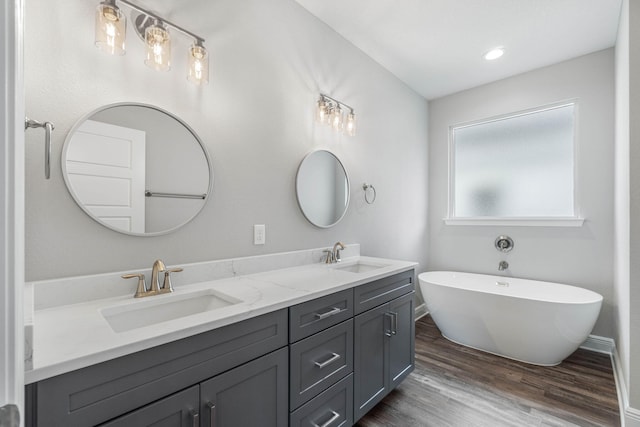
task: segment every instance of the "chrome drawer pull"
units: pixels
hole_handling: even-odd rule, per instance
[[[341,358],[341,356],[340,355],[336,353],[332,353],[332,355],[330,358],[323,362],[314,362],[314,363],[317,367],[321,369]]]
[[[200,423],[199,422],[199,413],[195,411],[192,411],[191,413],[192,419],[192,423],[193,427],[199,427]]]
[[[326,422],[321,425],[320,425],[315,422],[311,422],[314,427],[328,427],[335,421],[340,418],[340,414],[332,410],[330,412],[333,414],[331,418]]]
[[[315,316],[316,316],[318,320],[321,320],[332,316],[338,314],[342,311],[342,309],[338,307],[331,307],[333,308],[329,311],[321,314],[315,312]]]

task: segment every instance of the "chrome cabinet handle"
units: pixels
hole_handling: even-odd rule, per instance
[[[210,402],[206,404],[209,409],[210,415],[210,419],[209,426],[211,427],[215,427],[215,412],[216,406],[212,403]]]
[[[332,410],[329,412],[333,415],[332,416],[329,420],[324,423],[320,425],[313,421],[310,423],[315,427],[328,427],[335,421],[340,418],[340,414]]]
[[[385,336],[390,337],[394,334],[393,329],[393,313],[388,312],[384,314],[385,318],[389,318],[390,320],[390,328],[387,330],[385,330]],[[386,329],[386,324],[385,327]]]
[[[341,308],[337,307],[332,307],[332,309],[324,313],[314,313],[317,318],[317,320],[320,320],[325,319],[334,315],[339,314],[342,310]]]
[[[391,333],[392,335],[396,335],[397,334],[398,320],[398,313],[393,312],[391,313],[392,317],[392,328]]]
[[[192,421],[192,426],[195,427],[199,427],[199,413],[196,411],[191,411]]]
[[[340,355],[336,353],[332,353],[332,355],[330,358],[323,362],[314,362],[314,363],[317,367],[321,369],[336,361],[342,357]]]

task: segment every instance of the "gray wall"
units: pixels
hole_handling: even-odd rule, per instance
[[[604,296],[603,308],[593,333],[609,337],[613,335],[612,320],[613,181],[614,79],[614,63],[613,48],[431,101],[429,107],[430,172],[429,177],[430,206],[429,211],[430,242],[428,269],[466,271],[498,275],[497,265],[502,258],[510,263],[509,275],[576,285],[596,291]],[[442,223],[447,214],[448,144],[448,126],[525,109],[577,97],[579,103],[578,134],[578,198],[582,214],[586,219],[583,227],[450,226]],[[515,249],[505,257],[493,247],[494,239],[501,234],[507,234],[515,240]]]
[[[33,280],[147,267],[158,257],[172,264],[328,246],[338,240],[361,243],[362,254],[419,261],[424,267],[427,257],[427,102],[384,69],[291,0],[223,0],[212,2],[181,2],[167,18],[204,37],[210,53],[210,85],[199,89],[186,81],[186,50],[190,41],[174,35],[172,71],[164,73],[151,70],[143,64],[143,45],[129,27],[125,57],[107,56],[93,46],[95,2],[79,0],[55,0],[56,7],[46,0],[26,1],[25,70],[27,115],[36,119],[55,122],[52,180],[42,178],[42,133],[27,132],[26,250],[27,280]],[[199,216],[177,232],[159,237],[129,237],[104,228],[84,214],[69,195],[61,175],[59,160],[63,141],[75,121],[102,104],[130,101],[154,104],[179,116],[200,135],[212,158],[215,180],[212,196]],[[333,151],[343,162],[351,180],[352,201],[344,221],[327,231],[307,223],[296,204],[295,175],[299,163],[308,152],[321,147]],[[357,137],[339,136],[314,122],[315,104],[320,91],[352,105],[359,117]],[[379,195],[374,206],[364,203],[362,183],[366,181],[376,186]],[[253,225],[266,224],[267,245],[253,246]]]

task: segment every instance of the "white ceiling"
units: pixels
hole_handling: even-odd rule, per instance
[[[621,0],[295,0],[300,4],[427,99],[432,99],[613,46],[615,45]],[[505,46],[506,52],[502,58],[489,62],[482,58],[483,53],[496,46]]]

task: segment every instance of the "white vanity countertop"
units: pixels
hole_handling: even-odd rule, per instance
[[[210,330],[360,285],[387,276],[414,268],[418,263],[360,256],[346,259],[334,265],[312,264],[180,286],[174,293],[134,299],[132,295],[113,297],[35,310],[33,317],[33,369],[25,372],[25,380],[27,384]],[[102,309],[116,307],[125,309],[135,305],[175,298],[194,292],[208,290],[225,294],[240,301],[236,304],[118,333],[113,330],[102,314]],[[356,273],[335,269],[358,263],[383,266],[373,270]]]

